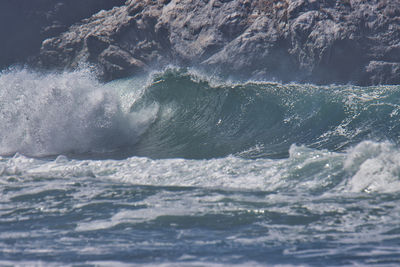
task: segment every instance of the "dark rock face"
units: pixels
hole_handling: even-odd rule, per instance
[[[0,69],[15,63],[25,63],[28,57],[39,53],[42,42],[45,39],[56,36],[67,30],[71,25],[104,9],[111,9],[112,7],[124,4],[125,0],[0,0],[0,35],[2,38],[0,44]]]
[[[75,68],[82,62],[89,62],[99,66],[100,76],[108,80],[171,64],[183,66],[197,66],[213,73],[245,79],[250,78],[269,80],[309,82],[325,84],[332,83],[352,83],[361,85],[382,84],[400,84],[400,1],[393,0],[258,0],[128,0],[125,4],[111,10],[99,12],[64,31],[60,34],[43,42],[40,54],[37,58],[40,66],[47,68]]]

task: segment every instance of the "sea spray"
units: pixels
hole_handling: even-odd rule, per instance
[[[105,153],[128,147],[135,143],[138,137],[145,129],[147,124],[151,122],[154,111],[149,108],[140,114],[128,114],[123,111],[118,91],[111,89],[95,80],[92,74],[87,71],[41,74],[22,69],[5,72],[0,77],[0,155],[11,155],[17,152],[33,156],[42,156],[64,154]],[[157,109],[156,105],[153,109]]]

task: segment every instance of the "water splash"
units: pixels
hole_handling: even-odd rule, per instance
[[[131,146],[136,142],[138,137],[152,120],[155,112],[149,108],[140,114],[130,114],[124,111],[122,107],[119,93],[100,83],[87,71],[82,71],[46,74],[40,74],[23,69],[6,72],[0,75],[0,155],[11,155],[17,152],[33,156],[41,156],[63,154],[101,153],[113,151],[127,146]]]

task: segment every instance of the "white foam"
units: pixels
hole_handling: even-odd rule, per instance
[[[87,177],[124,183],[157,186],[181,186],[252,190],[265,190],[274,192],[279,191],[305,193],[312,192],[331,193],[335,194],[344,192],[357,193],[384,192],[383,193],[400,191],[400,150],[393,144],[386,142],[380,142],[364,141],[346,152],[341,153],[312,149],[302,146],[291,145],[288,159],[259,159],[253,160],[230,156],[223,158],[206,160],[162,159],[156,160],[140,157],[133,157],[122,160],[70,160],[64,156],[59,156],[53,161],[49,161],[34,159],[17,154],[12,158],[4,158],[0,164],[0,182],[7,183],[9,177],[16,177],[23,180],[38,177],[46,179],[76,177]]]
[[[28,155],[35,156],[53,155],[71,153],[94,152],[101,152],[111,150],[116,147],[134,143],[137,136],[141,134],[152,121],[157,112],[156,106],[139,114],[130,114],[125,106],[129,106],[127,98],[132,95],[126,94],[123,105],[118,91],[113,86],[101,84],[88,72],[83,70],[74,72],[56,73],[43,75],[25,70],[13,70],[0,75],[0,155],[11,155],[18,152]]]
[[[393,192],[400,191],[400,150],[393,145],[387,142],[380,142],[364,141],[359,144],[349,151],[344,164],[345,169],[351,177],[346,185],[348,189],[353,192]]]

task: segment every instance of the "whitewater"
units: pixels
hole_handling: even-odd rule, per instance
[[[190,266],[268,266],[272,265],[339,266],[348,265],[397,266],[400,262],[400,205],[400,86],[372,86],[291,84],[257,81],[226,81],[188,69],[171,67],[159,72],[107,82],[99,82],[90,70],[84,69],[72,72],[44,73],[18,68],[2,71],[0,78],[0,265],[91,266],[129,266],[133,265]]]

